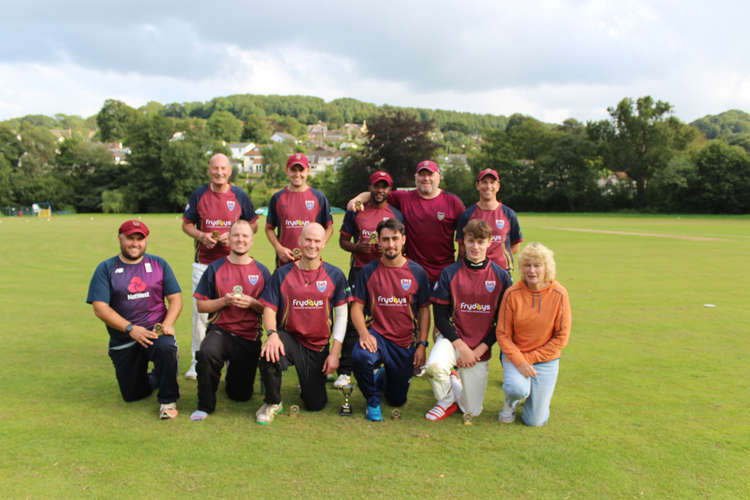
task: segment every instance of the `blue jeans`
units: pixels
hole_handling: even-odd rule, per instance
[[[528,426],[542,426],[546,424],[549,418],[550,411],[549,409],[552,396],[554,391],[559,370],[559,359],[532,365],[538,373],[534,378],[525,378],[503,353],[502,357],[503,375],[503,389],[506,400],[514,409],[519,402],[525,399],[522,417],[523,423]]]
[[[407,348],[403,348],[391,341],[386,339],[374,330],[368,330],[375,338],[377,342],[377,351],[372,353],[362,348],[358,342],[353,346],[352,357],[353,370],[359,386],[367,401],[367,405],[373,407],[379,406],[381,401],[380,390],[384,389],[386,401],[391,406],[399,407],[405,404],[412,374],[414,369],[413,365],[415,349],[413,344]],[[383,386],[377,387],[374,382],[373,370],[382,363],[385,367],[383,379],[378,381]]]

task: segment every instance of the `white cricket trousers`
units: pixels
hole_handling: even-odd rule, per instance
[[[451,341],[439,334],[430,353],[426,366],[426,373],[432,386],[434,396],[438,402],[443,402],[449,405],[456,401],[455,395],[451,394],[450,372],[456,366],[458,358],[458,352]],[[483,409],[483,400],[485,395],[488,377],[489,361],[477,362],[472,368],[459,368],[458,370],[463,389],[457,402],[460,409],[465,413],[469,413],[473,416],[479,416]]]
[[[208,320],[208,313],[198,313],[197,308],[197,299],[192,297],[193,310],[192,327],[192,342],[191,349],[193,363],[195,360],[195,354],[200,348],[201,343],[205,336]],[[192,265],[192,292],[194,294],[200,280],[208,265],[194,262]]]

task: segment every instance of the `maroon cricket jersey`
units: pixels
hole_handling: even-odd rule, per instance
[[[372,328],[384,337],[403,348],[409,347],[414,340],[419,308],[429,306],[429,282],[425,270],[416,262],[409,260],[401,267],[388,267],[378,259],[367,264],[358,275],[353,290],[354,300],[365,305],[365,309],[373,318]]]
[[[320,352],[328,345],[332,322],[333,307],[345,304],[351,301],[351,293],[343,272],[338,268],[323,261],[317,270],[302,270],[293,262],[279,268],[274,272],[260,299],[263,305],[277,312],[277,326],[295,336],[304,347]]]
[[[443,190],[437,197],[428,200],[420,197],[417,191],[395,190],[390,193],[389,202],[401,210],[404,216],[407,236],[406,247],[407,256],[421,265],[425,270],[430,280],[434,282],[438,279],[441,271],[455,260],[454,233],[459,216],[464,212],[465,207],[458,197]]]
[[[234,264],[226,258],[220,258],[209,265],[200,280],[193,295],[198,300],[209,300],[224,297],[227,293],[234,294],[234,287],[238,285],[242,287],[242,294],[258,299],[266,284],[270,281],[271,275],[266,267],[254,259],[250,263],[242,265]],[[231,333],[249,340],[256,340],[261,330],[261,315],[257,312],[250,308],[240,308],[229,305],[210,315],[209,322]]]
[[[371,234],[377,236],[377,225],[382,221],[391,218],[395,218],[404,224],[404,218],[399,210],[387,204],[382,208],[369,204],[365,204],[364,210],[356,212],[348,211],[346,212],[340,233],[349,238],[353,237],[356,244],[360,239],[366,241],[372,241]],[[380,253],[377,243],[375,239],[375,243],[371,245],[371,251],[368,253],[352,253],[352,268],[362,268],[368,263],[380,257]]]
[[[483,210],[476,204],[469,207],[459,218],[456,231],[456,241],[464,241],[463,229],[471,219],[479,219],[487,221],[492,230],[492,242],[487,252],[487,256],[505,270],[509,271],[513,270],[513,256],[511,250],[512,246],[523,241],[519,224],[515,212],[501,203],[495,210]]]
[[[246,193],[240,188],[232,185],[226,193],[218,193],[211,190],[209,185],[204,185],[197,189],[191,196],[183,214],[183,221],[194,223],[199,230],[206,233],[216,231],[220,233],[229,232],[232,224],[239,219],[243,219],[253,223],[257,218],[252,203]],[[219,258],[229,256],[229,247],[217,243],[213,248],[208,248],[201,243],[197,243],[195,262],[203,264],[209,264]]]
[[[431,299],[433,303],[451,305],[452,311],[452,317],[456,332],[463,341],[472,349],[479,345],[494,325],[501,299],[506,289],[512,286],[510,275],[493,261],[489,261],[485,267],[480,269],[468,269],[463,259],[444,269],[432,292]],[[491,353],[489,349],[481,359],[482,362],[490,359]]]
[[[324,194],[314,188],[308,187],[304,192],[289,191],[286,187],[273,195],[269,204],[267,222],[266,227],[276,229],[276,233],[280,243],[285,247],[291,249],[299,247],[299,237],[304,226],[311,222],[318,222],[325,228],[333,223],[329,203]],[[284,264],[290,261],[281,261],[280,265]]]

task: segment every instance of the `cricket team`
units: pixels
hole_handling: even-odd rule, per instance
[[[213,412],[222,371],[226,366],[225,389],[230,400],[247,401],[252,397],[256,374],[259,369],[264,402],[255,414],[257,424],[268,425],[282,410],[282,373],[293,364],[298,376],[298,394],[306,411],[320,411],[327,403],[326,382],[337,374],[333,387],[350,389],[354,378],[366,402],[365,419],[375,422],[382,420],[381,400],[395,408],[405,405],[412,375],[427,377],[437,402],[424,416],[429,421],[442,420],[460,409],[467,424],[482,412],[493,343],[500,343],[505,401],[497,419],[504,423],[514,422],[517,408],[523,404],[522,423],[532,426],[546,425],[561,354],[570,336],[571,314],[567,290],[556,280],[553,252],[539,243],[528,244],[519,255],[522,234],[514,211],[497,200],[500,183],[496,170],[482,169],[475,182],[480,200],[466,209],[458,197],[439,188],[441,173],[435,161],[422,161],[415,169],[415,190],[394,190],[392,177],[383,170],[371,174],[368,190],[349,201],[338,244],[352,255],[348,279],[342,270],[323,260],[322,252],[334,229],[326,195],[308,185],[309,163],[305,154],[291,154],[286,165],[289,184],[272,196],[264,230],[276,254],[274,273],[251,256],[258,218],[245,191],[230,184],[231,164],[224,154],[213,155],[208,164],[209,183],[195,190],[183,213],[182,230],[196,242],[192,270],[193,309],[191,363],[184,377],[197,380],[198,404],[190,419],[200,422]],[[141,220],[128,220],[119,227],[120,254],[99,264],[92,278],[87,299],[110,334],[109,353],[124,401],[143,399],[157,389],[160,419],[173,419],[178,415],[178,358],[173,326],[182,309],[181,290],[169,265],[160,257],[146,253],[149,229]],[[520,281],[514,285],[509,274],[517,259]],[[454,257],[454,239],[459,242],[458,261]],[[432,316],[435,326],[430,338]]]

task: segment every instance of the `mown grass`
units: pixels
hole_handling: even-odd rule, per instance
[[[124,217],[100,215],[0,219],[0,303],[2,359],[0,374],[0,490],[4,497],[279,497],[439,497],[587,498],[678,497],[749,498],[750,448],[747,412],[750,401],[750,318],[744,277],[750,248],[750,217],[519,214],[525,241],[540,240],[556,251],[559,279],[570,291],[574,315],[573,334],[563,357],[549,425],[538,429],[496,424],[496,415],[502,403],[501,372],[495,351],[484,413],[469,427],[457,416],[432,425],[422,418],[433,402],[428,382],[414,378],[402,420],[372,424],[364,421],[361,393],[352,398],[356,416],[345,420],[336,415],[342,397],[331,388],[328,407],[321,413],[302,413],[296,420],[282,415],[269,427],[256,426],[252,418],[262,399],[256,394],[249,403],[230,402],[220,389],[217,411],[201,424],[188,421],[197,401],[195,382],[181,380],[180,417],[171,423],[157,420],[155,397],[129,404],[121,401],[107,352],[105,330],[84,301],[89,280],[97,263],[117,252],[115,230]],[[186,307],[177,325],[182,374],[189,363],[191,241],[180,232],[178,215],[142,215],[152,230],[149,251],[169,260],[183,288]],[[346,270],[349,259],[335,244],[341,220],[337,217],[335,237],[325,252],[326,259]],[[252,254],[272,267],[272,253],[264,235],[259,235]],[[284,377],[284,403],[299,404],[293,370]]]

